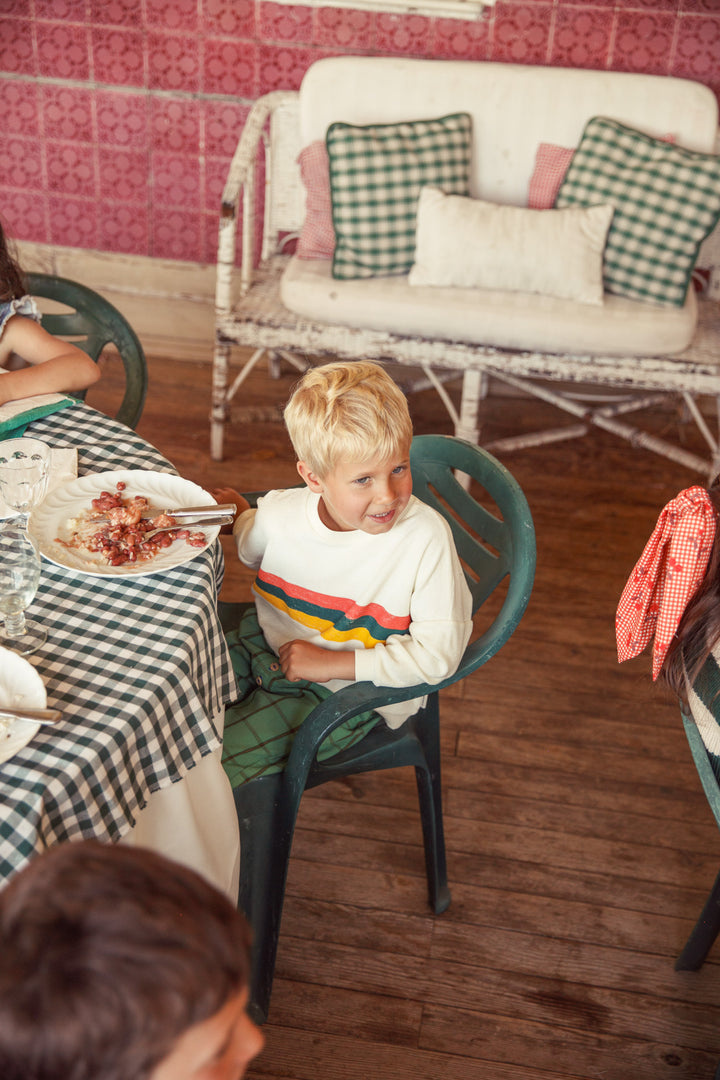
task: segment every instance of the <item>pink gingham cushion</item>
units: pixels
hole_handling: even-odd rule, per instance
[[[297,257],[301,259],[332,259],[335,246],[335,235],[333,225],[329,173],[329,160],[324,140],[316,140],[303,149],[298,158],[302,180],[306,190],[306,216],[298,241],[296,252]]]
[[[574,153],[574,149],[546,143],[540,143],[536,152],[535,165],[530,181],[528,200],[528,207],[532,209],[553,209],[556,196]]]
[[[662,511],[654,530],[622,593],[616,614],[616,637],[619,662],[637,656],[655,635],[653,649],[653,680],[657,679],[667,651],[687,605],[702,582],[708,563],[716,531],[716,515],[706,490],[698,485],[680,492]]]

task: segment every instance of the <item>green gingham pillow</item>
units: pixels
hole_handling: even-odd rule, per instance
[[[720,218],[720,157],[691,151],[626,127],[613,120],[597,116],[588,122],[556,198],[555,208],[611,203],[615,208],[604,253],[604,289],[630,298],[677,306],[684,304],[699,246]]]
[[[329,160],[333,218],[336,241],[332,270],[333,278],[348,279],[407,273],[414,262],[417,206],[421,187],[429,183],[449,194],[468,195],[471,151],[471,116],[465,112],[435,119],[363,126],[335,122],[328,128],[326,139]]]

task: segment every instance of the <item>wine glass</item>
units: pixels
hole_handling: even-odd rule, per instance
[[[0,495],[9,508],[16,511],[26,526],[30,510],[43,499],[47,491],[50,463],[50,447],[45,443],[37,439],[21,437],[0,442]]]
[[[35,542],[25,529],[15,521],[0,523],[0,615],[4,620],[4,627],[0,632],[0,644],[22,655],[32,654],[47,638],[46,632],[27,622],[24,612],[35,596],[39,584],[41,569],[40,554]]]

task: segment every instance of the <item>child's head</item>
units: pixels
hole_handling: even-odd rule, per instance
[[[6,1080],[99,1080],[189,1080],[197,1074],[215,1080],[240,1080],[247,1064],[262,1048],[262,1035],[246,1015],[249,933],[245,920],[228,899],[196,873],[148,850],[86,841],[62,844],[37,857],[0,892],[0,1075]]]
[[[375,456],[387,460],[402,451],[407,452],[412,436],[412,426],[407,401],[403,393],[380,365],[362,360],[332,363],[309,369],[296,387],[284,411],[284,419],[298,460],[303,461],[320,478],[326,477],[339,462],[360,462]]]

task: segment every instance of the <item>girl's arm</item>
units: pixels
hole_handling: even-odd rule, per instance
[[[9,372],[0,378],[0,404],[38,394],[86,389],[100,378],[100,372],[96,363],[80,349],[51,335],[32,319],[16,314],[7,323],[0,339],[0,368],[4,366],[12,354],[17,355],[30,366],[19,370]]]

